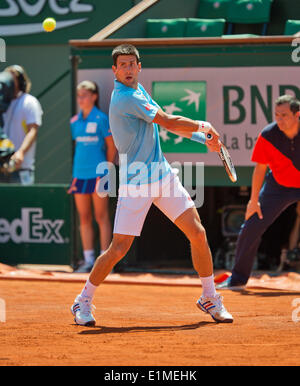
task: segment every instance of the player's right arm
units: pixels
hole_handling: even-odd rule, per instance
[[[259,218],[262,219],[263,217],[259,201],[259,195],[265,176],[268,166],[269,165],[265,164],[257,163],[254,169],[252,177],[252,181],[251,194],[250,199],[248,203],[245,216],[245,220],[248,220],[253,214],[257,213]]]
[[[219,151],[220,147],[219,138],[219,134],[213,126],[207,122],[207,125],[203,125],[203,128],[199,126],[199,122],[182,116],[169,114],[165,113],[162,109],[159,109],[156,115],[153,120],[153,122],[163,127],[167,130],[174,134],[191,139],[193,133],[201,131],[206,134],[211,134],[213,139],[205,144],[209,147],[211,151]]]

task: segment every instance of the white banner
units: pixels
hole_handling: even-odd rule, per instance
[[[207,85],[206,106],[206,119],[214,125],[221,135],[221,138],[227,146],[236,166],[253,166],[251,155],[255,141],[260,131],[270,122],[274,120],[274,103],[276,98],[283,93],[294,95],[300,92],[299,68],[295,67],[227,67],[225,68],[150,68],[142,69],[139,80],[151,95],[153,82],[164,81],[205,81]],[[78,76],[79,82],[86,79],[96,81],[100,87],[100,105],[104,112],[108,113],[110,97],[113,89],[113,83],[114,77],[111,69],[94,69],[92,70],[80,70]],[[166,157],[170,162],[177,161],[201,161],[208,165],[221,165],[217,155],[210,153],[198,155],[194,153],[165,153]]]

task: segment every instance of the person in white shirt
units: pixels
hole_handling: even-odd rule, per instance
[[[29,94],[31,87],[31,82],[22,66],[17,65],[13,65],[4,69],[13,75],[15,83],[15,97],[3,117],[4,123],[4,132],[13,143],[16,150],[11,159],[14,165],[15,172],[0,175],[0,182],[11,183],[20,183],[23,185],[29,185],[34,183],[35,154],[36,152],[36,142],[38,130],[42,123],[42,108],[38,100],[33,96]]]

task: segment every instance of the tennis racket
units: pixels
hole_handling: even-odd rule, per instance
[[[218,153],[219,156],[223,163],[225,169],[229,177],[232,182],[236,182],[237,180],[237,176],[233,162],[229,153],[225,145],[221,142],[221,147],[219,152]],[[213,137],[209,132],[206,136],[207,140],[211,140]]]

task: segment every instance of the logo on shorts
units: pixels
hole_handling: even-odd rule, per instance
[[[162,108],[168,114],[185,116],[195,120],[206,120],[206,81],[192,82],[179,81],[173,82],[153,82],[153,98]],[[191,141],[188,139],[175,135],[160,127],[160,134],[162,151],[168,153],[207,153],[207,146]]]

